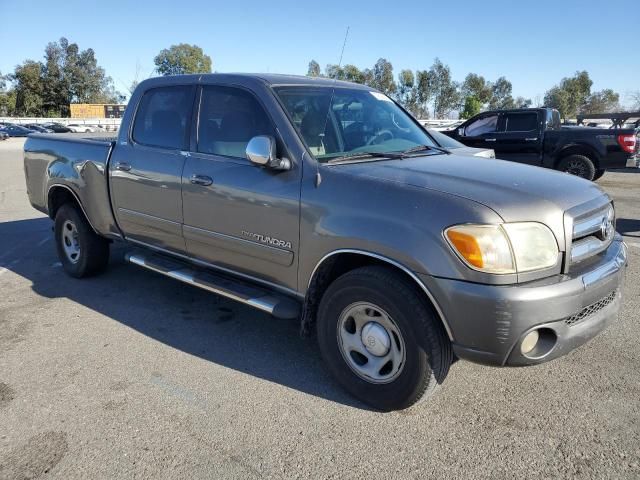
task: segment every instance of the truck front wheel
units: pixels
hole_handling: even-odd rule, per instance
[[[70,204],[65,204],[56,212],[54,232],[58,256],[66,273],[75,278],[80,278],[99,273],[107,267],[109,260],[109,242],[95,233],[81,212],[74,206]]]
[[[573,155],[569,155],[561,159],[558,165],[558,170],[575,175],[588,180],[593,180],[596,173],[596,168],[592,160],[586,156],[575,154]]]
[[[342,275],[329,286],[320,303],[318,313],[317,332],[321,354],[329,369],[340,384],[355,397],[377,409],[387,411],[407,408],[420,400],[429,396],[446,377],[453,357],[450,343],[442,326],[424,297],[404,276],[384,267],[373,266],[359,268]]]

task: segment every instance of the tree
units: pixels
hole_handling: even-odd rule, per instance
[[[555,86],[545,94],[545,105],[558,109],[563,118],[573,118],[586,103],[589,98],[592,82],[587,71],[581,72],[576,72],[573,77],[566,77],[562,79],[559,85]]]
[[[430,75],[429,71],[423,70],[418,70],[415,75],[416,105],[416,115],[422,118],[429,118],[429,112],[427,104],[431,99],[432,95]]]
[[[581,109],[581,113],[606,113],[613,112],[620,109],[619,100],[620,99],[619,94],[610,89],[604,89],[604,90],[592,93],[587,99],[584,105]]]
[[[71,43],[63,37],[56,42],[50,42],[45,48],[45,62],[42,71],[43,108],[42,114],[49,116],[65,116],[69,114],[69,103],[117,103],[123,101],[124,97],[120,93],[115,91],[112,79],[108,76],[103,68],[98,65],[94,50],[90,48],[82,51],[76,43]]]
[[[15,85],[16,98],[15,109],[15,114],[19,116],[38,116],[42,114],[43,96],[43,91],[41,78],[43,67],[43,63],[30,60],[26,60],[22,65],[18,65],[11,77]]]
[[[469,73],[465,78],[465,79],[461,86],[461,94],[463,98],[473,97],[482,105],[488,104],[491,100],[493,94],[491,84],[485,80],[483,76],[472,73]]]
[[[460,101],[460,95],[458,90],[458,86],[451,78],[450,68],[446,65],[436,58],[428,73],[427,80],[428,90],[432,99],[434,116],[437,118],[443,118],[458,106]]]
[[[184,74],[211,73],[212,67],[212,62],[210,57],[204,53],[202,49],[196,45],[183,44],[173,45],[168,49],[163,49],[154,59],[157,70],[161,75],[175,75]]]
[[[342,67],[336,64],[328,64],[325,68],[325,76],[329,78],[340,80],[343,79],[344,73]]]
[[[365,78],[370,86],[377,89],[386,94],[394,94],[396,87],[393,74],[393,66],[389,61],[381,57],[376,63],[368,75],[365,72]]]
[[[633,104],[632,108],[634,109],[632,110],[640,110],[640,90],[633,92],[629,95]]]
[[[342,80],[362,84],[364,84],[366,79],[364,72],[360,71],[356,66],[350,64],[346,64],[342,70]]]
[[[15,90],[13,89],[7,90],[7,84],[10,80],[10,75],[3,75],[0,71],[0,116],[12,116],[15,109]]]
[[[416,77],[411,70],[406,69],[399,72],[396,88],[396,97],[397,101],[416,117],[420,118],[424,116],[424,112],[419,101],[418,90],[418,86],[416,82]]]
[[[465,101],[464,107],[460,115],[460,119],[467,119],[472,117],[476,115],[481,111],[482,107],[482,103],[474,96],[466,96]]]
[[[489,108],[494,110],[497,109],[508,109],[516,107],[512,94],[512,84],[504,76],[497,79],[491,86],[492,94],[489,104]]]
[[[529,108],[531,107],[533,103],[531,99],[523,98],[525,97],[518,96],[514,101],[514,108]]]
[[[307,76],[314,77],[319,77],[320,75],[320,65],[315,60],[311,60],[308,65],[308,69]]]
[[[567,92],[559,86],[555,86],[546,92],[544,99],[545,106],[557,109],[564,120],[567,118],[567,113],[570,109],[570,102],[568,92]]]

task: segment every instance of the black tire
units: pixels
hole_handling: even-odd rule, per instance
[[[596,173],[596,168],[594,162],[589,158],[583,155],[573,154],[575,155],[570,155],[561,159],[558,165],[557,169],[561,171],[575,175],[588,180],[593,180]]]
[[[57,253],[59,258],[66,273],[75,278],[81,278],[97,274],[106,269],[109,261],[109,242],[95,233],[80,210],[71,204],[65,204],[56,212],[54,231]],[[69,254],[65,247],[65,235],[68,240],[70,234],[77,240],[78,250],[76,254]],[[66,242],[67,247],[71,246]],[[71,229],[75,227],[75,232]]]
[[[603,169],[597,169],[593,178],[593,181],[600,179],[605,173],[605,170]]]
[[[428,398],[445,379],[453,359],[451,344],[442,325],[422,292],[402,275],[388,268],[377,266],[357,268],[341,276],[332,283],[323,296],[318,309],[317,333],[321,354],[328,368],[341,386],[359,400],[379,410],[388,411],[408,408],[420,400]],[[353,305],[360,302],[370,303],[384,310],[398,328],[404,345],[404,363],[396,377],[386,383],[375,383],[362,378],[347,361],[339,341],[341,317]]]

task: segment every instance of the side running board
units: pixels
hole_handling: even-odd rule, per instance
[[[130,252],[125,255],[125,261],[137,265],[194,286],[245,304],[266,312],[278,318],[287,319],[299,318],[300,313],[300,303],[284,295],[270,291],[262,287],[240,280],[195,267],[187,263],[161,254]]]

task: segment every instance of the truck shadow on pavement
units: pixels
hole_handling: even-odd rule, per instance
[[[52,223],[47,217],[0,223],[0,269],[4,268],[30,281],[32,290],[40,296],[51,299],[66,298],[171,347],[225,367],[341,404],[361,409],[371,410],[341,390],[324,369],[315,338],[306,339],[300,338],[298,321],[279,320],[248,307],[124,262],[123,255],[127,248],[124,244],[112,244],[110,268],[99,276],[79,280],[66,276],[58,260],[51,230]],[[68,341],[83,342],[80,337]]]
[[[618,218],[616,221],[616,230],[622,235],[629,237],[640,238],[640,220],[636,219]]]

